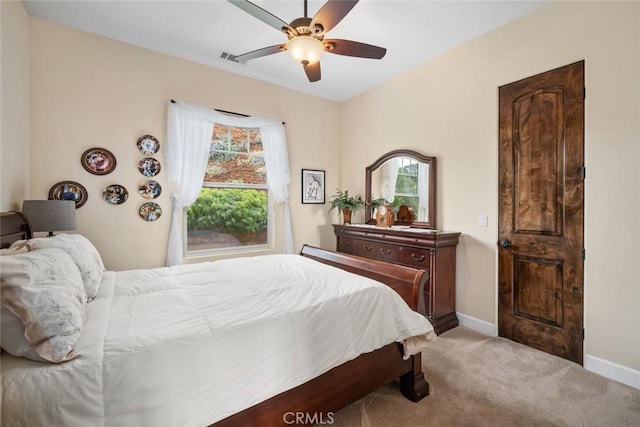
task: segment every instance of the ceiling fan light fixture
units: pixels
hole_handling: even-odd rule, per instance
[[[321,41],[313,37],[307,36],[298,36],[289,40],[287,46],[287,50],[291,58],[298,63],[305,65],[313,64],[319,61],[324,51],[324,47]]]

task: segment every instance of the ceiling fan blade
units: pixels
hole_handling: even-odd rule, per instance
[[[358,2],[360,0],[328,0],[318,11],[312,20],[311,27],[315,24],[321,24],[325,33],[327,32],[337,25],[350,11]]]
[[[251,15],[265,23],[273,27],[279,31],[283,31],[290,28],[288,24],[284,21],[258,6],[246,0],[227,0],[231,3]]]
[[[320,80],[321,78],[321,72],[320,63],[319,61],[312,64],[307,65],[303,65],[303,67],[308,78],[310,82],[315,82]]]
[[[237,61],[235,62],[245,63],[249,60],[258,58],[277,53],[281,52],[286,50],[287,44],[281,44],[279,45],[275,45],[259,49],[236,56],[233,56],[232,60]]]
[[[357,57],[376,59],[382,59],[386,53],[386,48],[384,48],[355,41],[338,39],[328,39],[323,42],[326,47],[326,51],[334,54]]]

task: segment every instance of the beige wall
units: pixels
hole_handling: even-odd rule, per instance
[[[334,245],[328,206],[300,205],[300,168],[326,169],[328,198],[335,187],[364,193],[364,167],[389,150],[408,147],[438,157],[438,228],[463,232],[459,249],[457,304],[461,315],[496,325],[497,155],[497,87],[512,81],[583,59],[586,63],[586,176],[585,353],[636,370],[640,369],[640,222],[639,143],[640,3],[557,2],[547,6],[342,105],[329,102],[31,18],[29,34],[23,10],[11,9],[19,35],[15,52],[31,37],[31,107],[16,124],[31,119],[31,168],[18,153],[5,173],[7,143],[3,119],[3,194],[6,178],[15,183],[31,181],[31,197],[44,199],[50,186],[60,180],[77,180],[89,189],[89,202],[78,211],[81,231],[97,244],[110,270],[163,265],[170,206],[165,175],[158,177],[166,189],[160,201],[166,213],[157,223],[144,223],[135,213],[141,200],[134,192],[123,206],[109,206],[99,198],[103,186],[118,182],[133,191],[141,178],[135,166],[141,156],[134,144],[139,134],[155,134],[164,144],[165,106],[170,97],[235,111],[286,120],[292,171],[291,196],[296,246],[306,242],[330,248]],[[118,157],[118,169],[106,177],[91,176],[80,167],[79,157],[84,149],[95,146],[110,148]],[[28,97],[28,83],[17,95],[5,96],[6,2],[3,2],[2,108]],[[22,192],[2,197],[2,210],[18,205]],[[478,214],[489,214],[489,228],[478,228]],[[20,135],[30,132],[27,125],[15,124]],[[17,70],[28,70],[28,60],[21,59]],[[28,153],[28,139],[20,146]]]
[[[137,170],[137,163],[143,156],[136,147],[136,139],[145,133],[159,137],[161,147],[158,158],[164,166],[166,103],[173,98],[232,111],[281,119],[286,122],[292,180],[290,196],[296,248],[305,243],[320,245],[332,240],[326,205],[300,205],[300,168],[325,169],[328,189],[337,187],[339,178],[339,163],[334,156],[339,150],[339,110],[334,103],[172,57],[32,18],[31,22],[32,98],[32,145],[31,190],[34,198],[46,198],[49,188],[60,180],[77,181],[86,187],[89,196],[86,204],[78,210],[79,231],[92,240],[100,251],[108,268],[113,270],[164,266],[171,209],[170,192],[172,185],[166,181],[166,170],[157,177],[164,190],[158,201],[164,213],[157,222],[146,223],[138,217],[137,210],[144,200],[135,191],[144,177]],[[104,176],[91,175],[82,168],[79,156],[90,147],[105,147],[117,157],[116,171]],[[129,200],[121,205],[110,205],[101,199],[102,189],[109,184],[123,184],[129,191]],[[276,234],[276,245],[280,247],[280,233]]]
[[[558,2],[546,6],[511,24],[486,35],[342,105],[342,140],[350,143],[342,145],[342,187],[354,191],[364,191],[363,168],[389,149],[410,148],[438,158],[438,228],[463,232],[457,254],[457,310],[463,314],[493,325],[497,325],[497,218],[498,86],[584,59],[586,63],[586,157],[585,234],[587,259],[585,265],[585,353],[635,369],[640,369],[640,222],[640,153],[639,149],[640,133],[640,2]],[[478,227],[478,215],[489,214],[489,228]]]
[[[29,197],[29,151],[30,129],[29,62],[29,18],[21,2],[13,2],[2,1],[0,5],[1,23],[1,62],[0,73],[1,77],[0,90],[1,94],[0,119],[0,211],[20,210],[22,200]]]

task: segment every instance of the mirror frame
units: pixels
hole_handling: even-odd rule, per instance
[[[389,151],[369,166],[366,167],[365,178],[365,200],[367,204],[365,211],[365,223],[370,224],[376,224],[375,218],[372,217],[371,200],[371,174],[381,166],[388,160],[397,157],[409,157],[421,162],[429,164],[429,184],[428,218],[424,221],[414,221],[411,223],[404,221],[397,221],[393,224],[402,225],[409,225],[415,228],[436,229],[436,223],[436,158],[431,156],[426,156],[412,150],[404,149]]]

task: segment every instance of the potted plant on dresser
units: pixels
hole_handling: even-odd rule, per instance
[[[338,212],[343,214],[343,224],[350,224],[352,214],[365,207],[366,203],[359,194],[351,197],[346,189],[344,192],[336,188],[336,193],[330,198],[331,204],[330,211],[334,209],[338,209]]]

